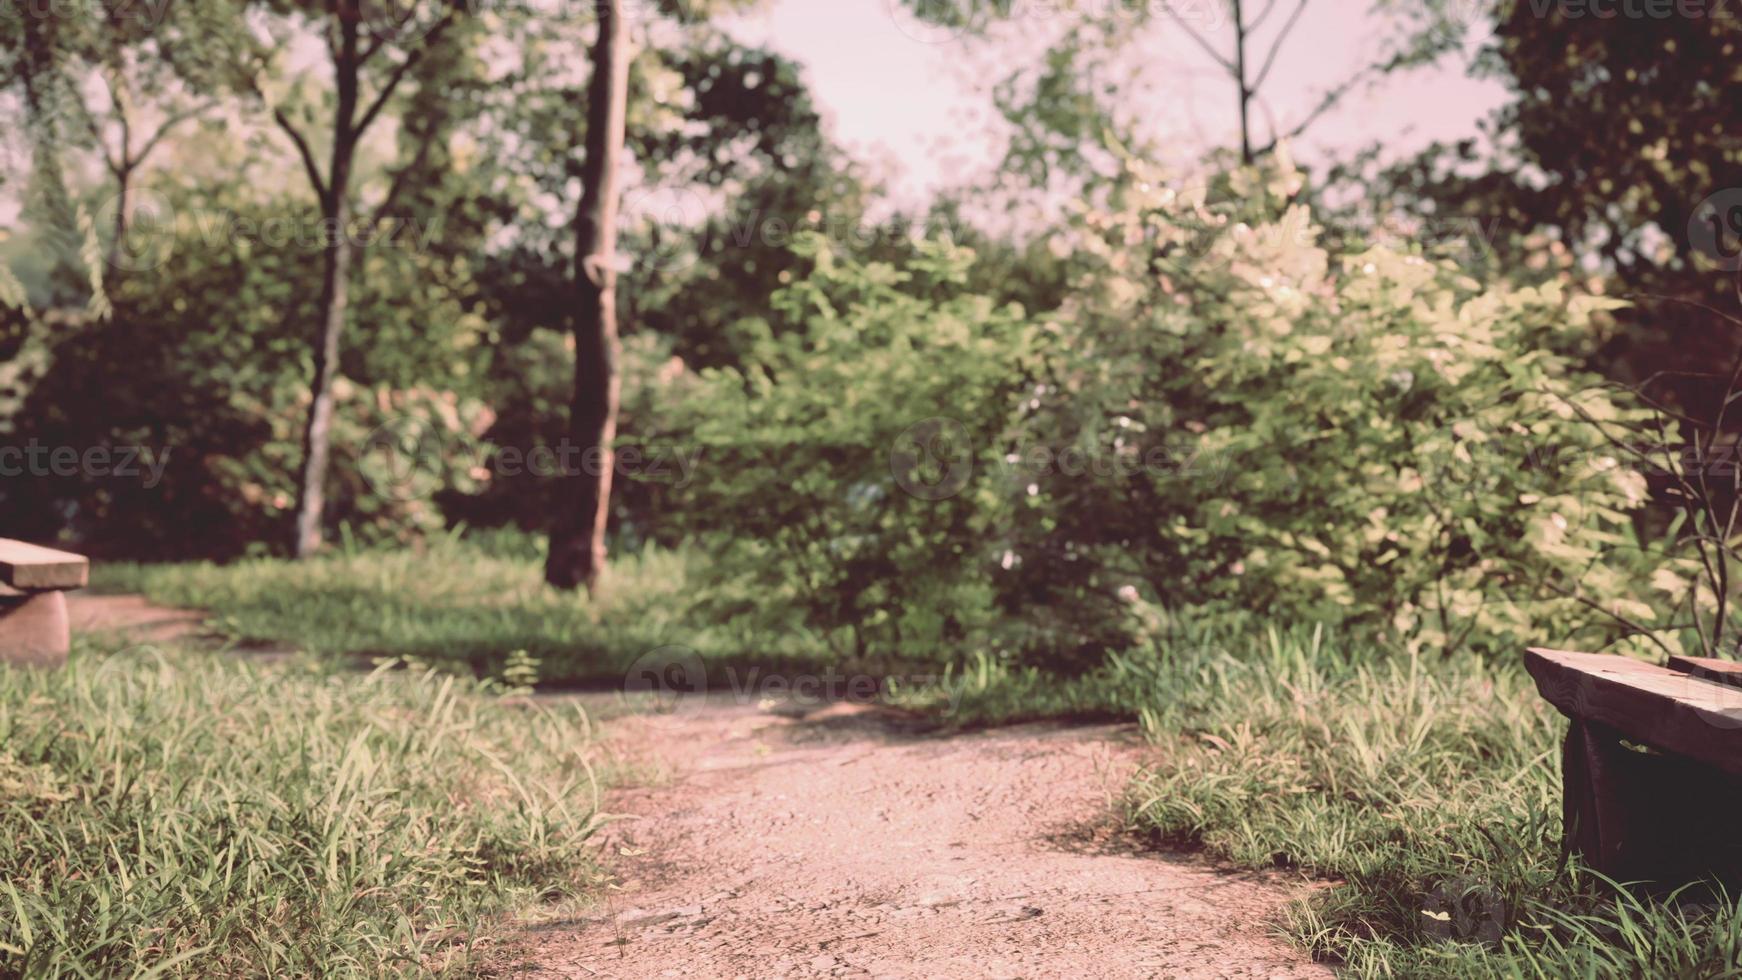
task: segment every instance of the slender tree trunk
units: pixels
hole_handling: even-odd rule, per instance
[[[133,167],[124,164],[114,169],[113,174],[117,188],[115,203],[116,209],[112,227],[112,239],[106,254],[106,259],[110,272],[117,268],[129,223],[130,196]]]
[[[582,196],[576,215],[576,248],[574,332],[576,344],[575,384],[570,415],[569,444],[578,451],[578,465],[563,472],[556,501],[545,575],[551,585],[569,590],[585,584],[590,593],[606,563],[605,537],[612,479],[619,393],[616,293],[616,237],[619,161],[624,140],[629,52],[621,0],[600,2],[600,30],[593,51],[594,72],[590,86]]]
[[[353,246],[344,227],[349,211],[340,199],[335,214],[328,220],[333,231],[324,252],[321,300],[321,334],[315,350],[315,372],[312,389],[313,396],[305,426],[296,525],[295,558],[307,557],[319,549],[323,539],[324,485],[329,466],[331,433],[334,408],[333,382],[337,372],[341,338],[348,307],[348,279]]]
[[[347,226],[350,218],[348,186],[357,135],[355,124],[359,95],[359,54],[356,17],[340,15],[340,44],[334,59],[337,96],[330,164],[322,205],[324,245],[322,284],[320,298],[321,331],[315,344],[312,398],[305,426],[293,549],[295,558],[305,558],[317,551],[323,542],[324,491],[330,455],[331,430],[335,407],[332,386],[337,373],[341,341],[348,311],[348,283],[353,247]]]
[[[1232,15],[1235,33],[1235,72],[1239,103],[1239,117],[1242,163],[1249,165],[1254,161],[1250,132],[1250,104],[1254,94],[1248,83],[1246,60],[1246,27],[1243,17],[1242,0],[1232,0]]]

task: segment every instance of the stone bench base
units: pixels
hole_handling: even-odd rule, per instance
[[[43,591],[0,595],[0,663],[33,667],[59,667],[65,663],[70,645],[69,621],[65,597],[62,591]]]

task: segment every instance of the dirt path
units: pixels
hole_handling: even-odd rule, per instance
[[[605,853],[622,886],[587,916],[532,929],[517,976],[536,977],[1057,977],[1312,977],[1332,975],[1273,936],[1272,922],[1292,892],[1274,881],[1217,872],[1194,860],[1135,852],[1107,823],[1112,803],[1141,751],[1132,728],[1028,726],[953,737],[927,737],[894,712],[840,704],[804,716],[713,702],[673,714],[614,718],[607,736],[663,775],[611,794],[607,809],[623,816],[605,831]]]
[[[140,643],[165,643],[200,635],[204,616],[194,611],[168,608],[154,605],[140,595],[91,593],[83,591],[67,592],[68,617],[71,631],[75,634],[94,632],[121,632]]]

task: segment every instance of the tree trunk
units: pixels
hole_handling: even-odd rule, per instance
[[[331,431],[334,409],[333,381],[336,376],[342,332],[348,306],[348,281],[352,244],[344,227],[349,211],[341,197],[330,225],[332,235],[325,247],[321,301],[321,335],[315,349],[315,371],[312,389],[313,395],[305,427],[296,524],[295,557],[304,559],[319,549],[323,540],[324,487],[329,464]]]
[[[114,169],[113,174],[116,181],[117,191],[115,200],[116,210],[112,226],[112,238],[106,256],[108,270],[107,274],[112,274],[118,268],[124,241],[128,230],[132,168],[124,164]]]
[[[576,215],[576,248],[574,332],[576,344],[575,386],[571,405],[569,443],[579,451],[578,466],[561,474],[544,577],[551,585],[569,590],[584,584],[591,593],[606,562],[605,536],[614,461],[613,449],[619,398],[616,269],[617,179],[625,127],[627,77],[630,58],[621,0],[606,0],[599,5],[600,28],[593,52],[594,72],[590,86],[582,196]]]
[[[1235,75],[1237,86],[1242,164],[1251,165],[1254,160],[1250,131],[1250,104],[1254,93],[1248,86],[1246,55],[1247,39],[1242,0],[1233,0],[1232,7],[1235,35]]]
[[[307,558],[323,544],[324,491],[330,455],[331,427],[335,409],[332,388],[337,372],[341,341],[348,310],[348,282],[353,246],[347,226],[350,216],[348,185],[358,133],[355,126],[359,95],[359,69],[361,62],[354,6],[342,6],[339,18],[340,43],[334,57],[337,96],[329,171],[322,198],[324,249],[320,305],[321,327],[315,346],[312,398],[305,426],[293,549],[294,558]]]

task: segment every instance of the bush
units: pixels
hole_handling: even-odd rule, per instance
[[[1071,299],[1048,320],[1044,367],[1013,429],[1013,453],[1035,459],[1013,550],[1018,574],[1061,623],[1060,634],[1094,640],[1148,608],[1261,611],[1276,617],[1365,629],[1416,650],[1515,650],[1528,642],[1557,642],[1611,614],[1650,616],[1634,595],[1629,514],[1644,501],[1644,479],[1621,463],[1591,420],[1637,418],[1642,410],[1577,367],[1576,355],[1596,340],[1595,316],[1614,302],[1563,295],[1554,285],[1525,289],[1476,282],[1447,261],[1380,248],[1329,254],[1305,208],[1292,204],[1302,179],[1284,160],[1181,186],[1139,162],[1095,197],[1070,240],[1080,268]]]
[[[928,246],[904,269],[840,260],[819,236],[799,244],[813,269],[772,298],[772,318],[739,325],[747,338],[743,367],[706,370],[675,410],[670,438],[700,449],[699,477],[683,498],[682,522],[715,545],[725,577],[752,579],[760,592],[745,599],[769,614],[769,632],[810,631],[846,655],[949,658],[986,635],[997,623],[989,544],[1003,533],[1010,500],[997,489],[965,483],[969,472],[987,467],[1018,396],[1034,336],[1018,307],[1000,307],[961,288],[970,253],[940,245]]]
[[[1065,305],[1039,318],[996,306],[962,287],[963,252],[935,245],[905,267],[841,262],[816,243],[814,269],[780,293],[743,370],[710,371],[675,410],[676,428],[703,450],[703,478],[685,508],[733,531],[712,540],[765,584],[764,606],[799,608],[805,628],[842,639],[843,649],[954,659],[981,652],[1088,670],[1170,612],[1243,610],[1361,630],[1414,650],[1513,650],[1528,642],[1560,642],[1582,628],[1606,635],[1621,619],[1650,619],[1654,609],[1634,595],[1641,561],[1628,517],[1644,501],[1643,477],[1622,465],[1593,421],[1641,420],[1644,411],[1576,367],[1610,302],[1543,288],[1484,287],[1445,261],[1378,248],[1328,254],[1304,208],[1291,204],[1302,179],[1284,162],[1172,188],[1142,163],[1096,191],[1061,245],[1073,256],[1074,284]]]
[[[309,218],[287,200],[258,201],[241,189],[219,189],[209,198],[176,198],[178,224],[154,230],[162,265],[119,277],[111,284],[112,316],[55,322],[39,342],[44,349],[10,420],[9,447],[101,453],[106,465],[36,468],[0,488],[0,532],[41,539],[58,530],[93,554],[150,558],[224,558],[288,546],[311,371],[310,335],[318,260],[309,241],[261,244],[234,230],[251,227],[305,227]],[[452,442],[478,437],[491,420],[471,385],[480,322],[449,293],[418,282],[419,265],[435,259],[382,245],[363,258],[370,276],[360,284],[340,382],[326,517],[332,532],[347,527],[358,538],[397,540],[443,526],[443,516],[429,499],[438,488],[470,489],[469,456],[381,451],[401,440]],[[143,451],[130,476],[111,469],[136,449]]]

